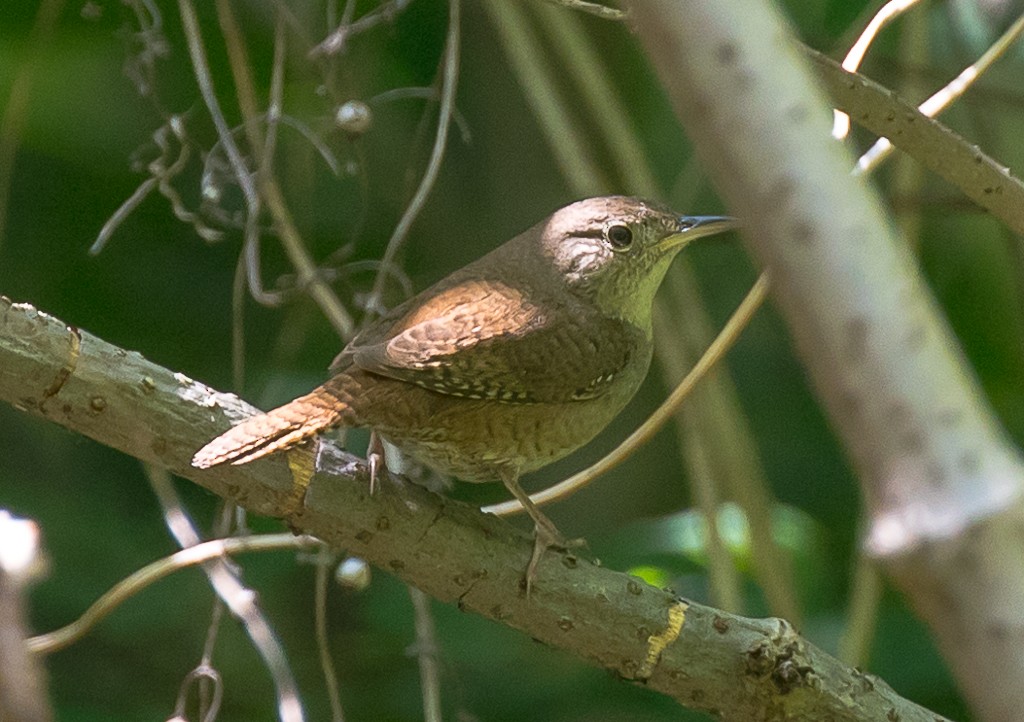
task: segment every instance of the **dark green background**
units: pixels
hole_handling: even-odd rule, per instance
[[[124,222],[99,256],[86,253],[102,225],[144,178],[130,163],[155,157],[150,136],[162,121],[159,109],[184,114],[194,140],[208,149],[216,139],[192,78],[175,4],[161,1],[168,53],[155,63],[157,104],[141,97],[123,70],[139,50],[133,16],[122,3],[98,2],[99,18],[85,19],[81,3],[67,3],[52,39],[41,45],[30,36],[37,3],[6,0],[0,20],[0,103],[6,104],[14,77],[34,62],[33,84],[0,238],[0,292],[218,388],[231,389],[231,288],[241,235],[230,229],[221,243],[205,244],[155,193]],[[416,98],[375,106],[372,130],[354,141],[329,126],[336,102],[433,82],[445,39],[446,3],[418,0],[394,21],[357,38],[332,70],[332,89],[318,93],[324,74],[302,56],[302,41],[292,34],[285,111],[310,126],[354,174],[333,175],[296,133],[284,128],[276,167],[298,224],[317,260],[340,251],[345,262],[379,258],[430,152],[436,107]],[[32,625],[40,631],[66,624],[118,579],[175,548],[138,462],[0,405],[0,506],[40,522],[51,564],[48,577],[31,592]],[[467,143],[455,132],[437,184],[399,259],[417,290],[573,200],[480,6],[465,1],[458,106],[472,137]],[[843,623],[859,526],[857,486],[791,352],[785,329],[771,309],[761,313],[728,359],[779,507],[790,512],[779,530],[791,536],[806,619],[802,630],[819,646],[834,651]],[[1018,442],[1024,437],[1024,363],[1021,242],[968,204],[957,191],[928,176],[913,196],[893,196],[886,171],[878,181],[896,211],[920,214],[920,261],[998,412]],[[446,717],[487,720],[679,720],[704,718],[492,623],[437,605]],[[53,701],[62,720],[162,719],[170,715],[181,678],[199,661],[212,597],[200,571],[174,575],[133,599],[80,643],[47,659]],[[708,599],[701,555],[681,552],[672,540],[687,527],[691,500],[670,430],[616,471],[551,513],[564,531],[589,538],[592,551],[615,568],[660,564],[683,596]],[[422,717],[409,597],[400,583],[378,571],[365,593],[332,591],[329,602],[333,649],[350,720],[412,720]],[[318,384],[341,342],[311,302],[298,297],[282,309],[245,303],[246,376],[241,395],[266,408]],[[722,211],[711,191],[684,183],[690,151],[634,39],[618,24],[584,18],[671,202],[696,198],[686,212]],[[311,720],[328,716],[313,640],[313,568],[282,553],[244,558],[245,581],[256,589],[289,654]],[[927,634],[894,593],[885,593],[869,668],[901,693],[943,714],[964,719],[965,709]],[[911,80],[933,89],[973,58],[972,39],[986,37],[981,15],[959,21],[945,4],[925,9],[930,49],[908,55],[898,27],[884,35],[865,70],[895,88]],[[947,121],[1002,162],[1021,167],[1024,99],[1019,51],[950,113]],[[221,720],[273,719],[269,677],[235,622],[226,622],[214,660],[227,685]],[[706,302],[721,325],[756,275],[737,242],[692,248]],[[794,0],[786,8],[804,42],[838,55],[868,18],[862,2]],[[594,445],[531,478],[538,487],[594,460],[637,425],[667,392],[654,372],[638,398]],[[237,3],[261,91],[268,85],[273,29],[269,3]],[[238,117],[222,41],[211,6],[199,8],[217,89],[233,123]],[[333,286],[351,309],[372,283],[371,273],[343,274]],[[184,481],[178,484],[191,509],[203,525],[211,521],[216,500]],[[294,3],[292,10],[311,38],[324,35],[322,6]],[[272,238],[264,241],[264,278],[269,285],[290,268]],[[198,205],[198,166],[194,161],[176,185],[189,207]],[[505,498],[500,486],[456,487],[453,494],[482,503]],[[758,589],[748,577],[746,614],[767,613]],[[590,119],[579,113],[579,132],[603,159]],[[238,193],[229,188],[223,206],[237,211]],[[254,518],[256,530],[278,529],[277,523]],[[741,538],[735,548],[740,564],[750,555]],[[566,94],[577,91],[555,63]]]

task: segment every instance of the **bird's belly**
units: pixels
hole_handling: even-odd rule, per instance
[[[497,481],[504,472],[525,473],[538,469],[563,457],[590,441],[621,409],[629,399],[602,398],[556,404],[500,404],[492,402],[462,400],[433,414],[418,427],[398,429],[377,427],[380,434],[404,452],[436,470],[470,482]]]

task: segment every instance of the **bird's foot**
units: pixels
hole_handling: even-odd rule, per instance
[[[531,595],[533,584],[536,580],[538,566],[545,552],[550,549],[565,551],[585,546],[586,542],[583,538],[566,539],[548,519],[544,516],[544,523],[535,521],[534,544],[532,554],[525,573],[525,586],[527,597]]]
[[[367,450],[367,459],[370,475],[369,493],[373,496],[377,488],[379,473],[382,468],[386,470],[386,463],[384,446],[382,441],[376,433],[371,431],[369,443]]]

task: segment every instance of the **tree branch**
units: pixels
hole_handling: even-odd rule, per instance
[[[315,454],[303,449],[243,466],[200,471],[188,465],[193,451],[229,423],[256,411],[240,400],[158,366],[25,305],[0,297],[0,399],[141,459],[166,468],[254,512],[286,520],[292,529],[309,533],[360,556],[440,600],[520,630],[534,638],[670,696],[686,706],[713,712],[727,720],[895,720],[931,722],[941,718],[897,696],[883,681],[847,667],[805,641],[785,621],[746,619],[682,599],[639,580],[563,553],[545,554],[533,595],[527,599],[519,582],[531,551],[531,540],[506,522],[391,476],[371,498],[365,464],[324,441]]]
[[[860,74],[846,71],[835,61],[810,48],[803,48],[815,65],[832,99],[840,110],[848,113],[855,122],[873,132],[887,138],[916,161],[958,188],[976,203],[990,212],[1016,234],[1024,236],[1024,183],[974,144],[969,143],[939,121],[925,115],[916,107],[891,90]]]

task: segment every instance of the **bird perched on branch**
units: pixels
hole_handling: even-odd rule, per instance
[[[658,205],[625,196],[607,196],[574,202],[392,310],[353,338],[331,365],[332,378],[302,397],[236,425],[198,450],[191,463],[198,468],[245,463],[299,444],[333,426],[367,427],[403,452],[437,470],[469,482],[501,481],[524,506],[535,523],[536,545],[526,576],[529,588],[543,549],[568,543],[520,487],[520,475],[540,468],[583,446],[610,422],[634,395],[648,371],[652,354],[652,311],[655,293],[676,253],[691,241],[735,227],[732,218],[713,216],[679,216]]]

